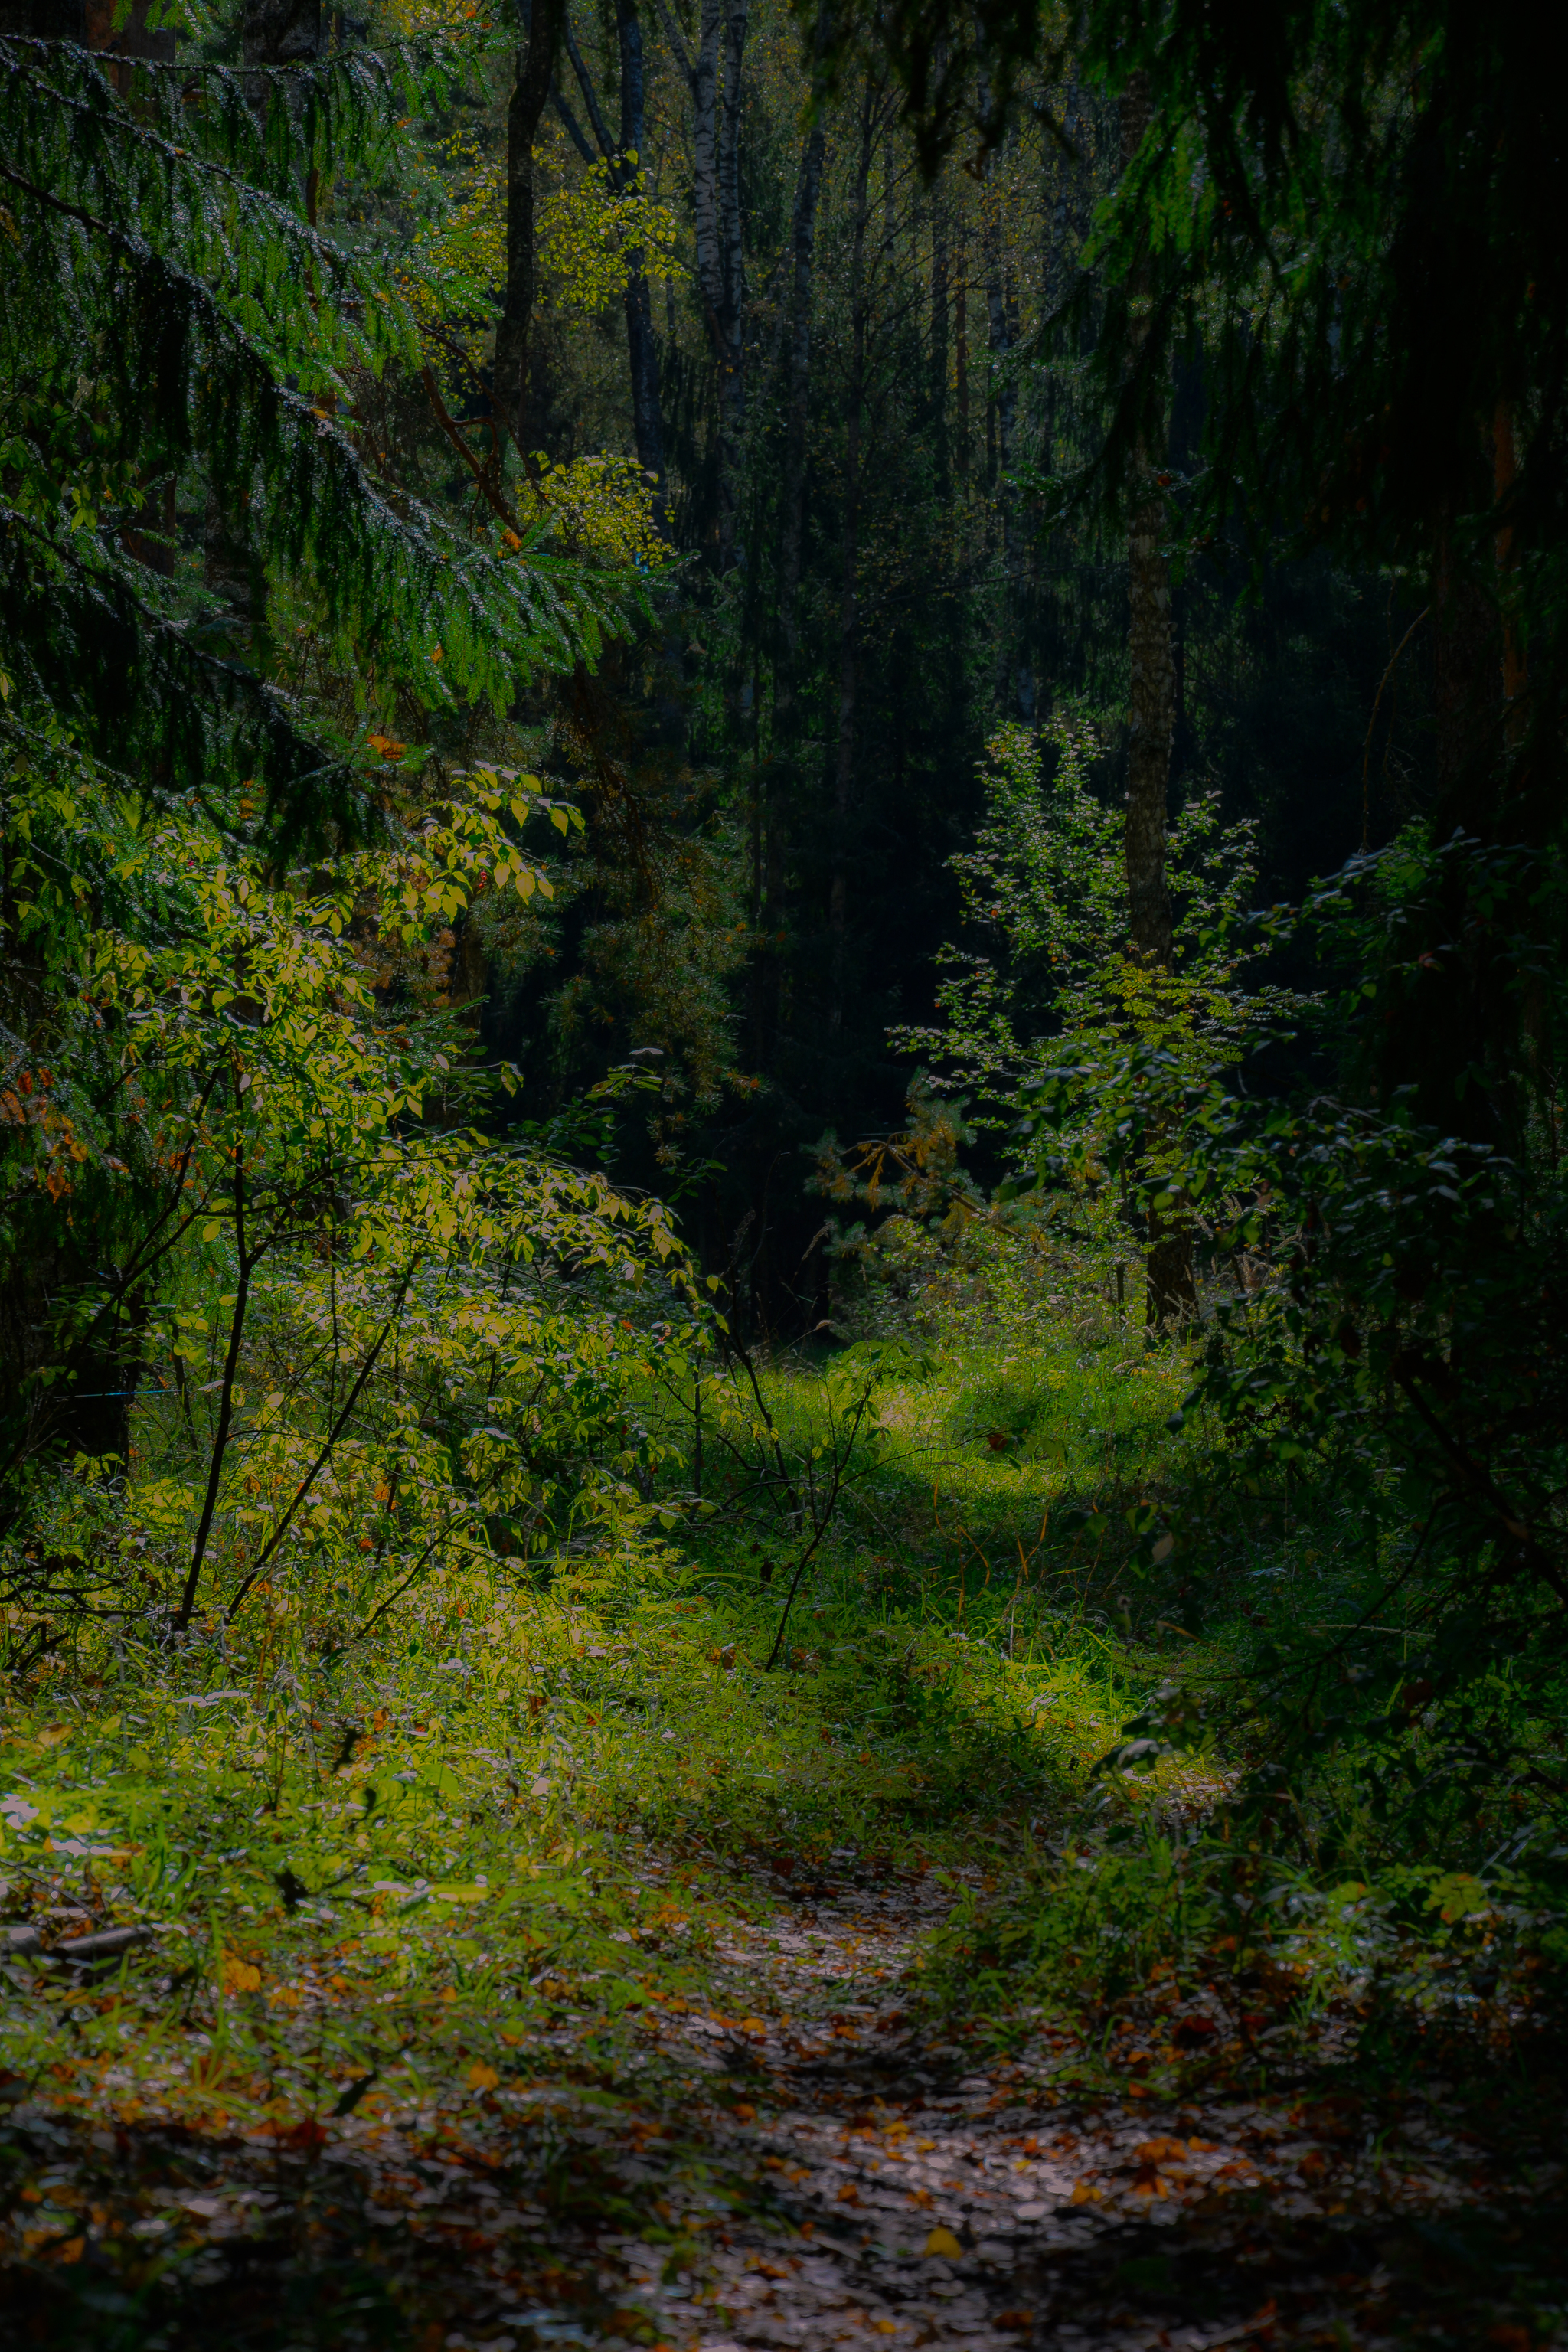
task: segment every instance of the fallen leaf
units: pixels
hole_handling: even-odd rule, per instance
[[[960,2241],[949,2229],[940,2225],[930,2231],[924,2249],[927,2257],[941,2257],[950,2259],[962,2259],[963,2250]]]
[[[1177,2048],[1194,2047],[1217,2038],[1218,2028],[1213,2020],[1205,2015],[1199,2014],[1182,2019],[1176,2023],[1172,2039]]]
[[[469,2068],[466,2078],[469,2087],[477,2091],[487,2092],[493,2089],[499,2084],[500,2078],[497,2070],[484,2062],[478,2062]]]

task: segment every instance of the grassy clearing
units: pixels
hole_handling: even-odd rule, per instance
[[[762,1674],[784,1582],[784,1537],[721,1506],[692,1544],[546,1591],[500,1570],[437,1574],[346,1654],[323,1638],[326,1598],[272,1590],[235,1623],[174,1645],[89,1633],[40,1664],[5,1706],[5,1912],[51,1944],[127,1927],[148,1931],[114,1963],[63,1974],[18,1952],[10,1967],[6,2060],[14,2079],[123,2120],[154,2115],[204,2129],[321,2122],[351,2098],[361,2116],[555,2053],[624,2086],[642,2070],[637,2021],[648,2005],[700,1994],[704,1953],[742,1893],[731,1864],[770,1856],[808,1871],[837,1853],[876,1869],[997,1862],[1057,1824],[1148,1679],[1145,1666],[1083,1607],[1093,1559],[1041,1571],[1039,1531],[1080,1463],[1130,1458],[1164,1415],[1174,1375],[1066,1351],[1037,1362],[1000,1349],[893,1390],[883,1411],[888,1432],[803,1586],[782,1671]],[[804,1440],[817,1392],[809,1373],[783,1370],[767,1384],[785,1439]]]

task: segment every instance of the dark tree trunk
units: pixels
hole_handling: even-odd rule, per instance
[[[798,598],[803,558],[816,221],[825,160],[825,131],[819,119],[810,130],[798,174],[792,228],[793,275],[781,517],[778,604],[779,646],[775,672],[774,733],[784,738],[792,732],[798,656]]]
[[[987,486],[994,497],[1000,533],[1005,593],[997,635],[994,678],[997,706],[1005,712],[1013,706],[1012,672],[1018,614],[1019,557],[1012,488],[1007,478],[1012,462],[1016,408],[1016,385],[1004,371],[1016,339],[1016,308],[1005,263],[1000,219],[994,204],[986,205],[982,240],[991,375],[987,406]],[[991,108],[989,86],[983,77],[981,84],[983,109],[988,115]]]
[[[1173,963],[1173,919],[1166,871],[1167,799],[1175,707],[1175,671],[1169,568],[1163,547],[1169,528],[1166,502],[1159,482],[1163,455],[1148,430],[1139,430],[1130,459],[1129,579],[1129,743],[1125,852],[1131,954],[1147,967],[1170,971]],[[1146,1260],[1147,1317],[1151,1325],[1190,1318],[1196,1311],[1189,1218],[1180,1212],[1166,1220],[1150,1212]],[[1121,146],[1123,171],[1141,144],[1152,116],[1147,77],[1132,75],[1121,100]],[[1134,274],[1130,292],[1129,375],[1135,382],[1142,369],[1149,330],[1150,277],[1142,267]],[[1163,399],[1156,411],[1161,434],[1168,429]],[[1140,412],[1147,417],[1150,406],[1140,395]]]
[[[758,828],[756,921],[759,934],[776,932],[782,912],[790,835],[789,818],[798,733],[799,604],[805,520],[816,227],[825,159],[825,131],[819,115],[809,131],[800,163],[792,218],[792,276],[785,376],[784,446],[780,500],[772,751],[765,773],[759,776],[755,815]],[[765,1058],[777,1018],[779,964],[764,944],[752,961],[752,1017],[754,1056],[760,1066]]]
[[[1146,432],[1140,431],[1131,454],[1129,534],[1129,748],[1125,845],[1131,938],[1134,952],[1145,964],[1170,969],[1173,954],[1171,908],[1165,869],[1166,805],[1175,704],[1175,679],[1169,567],[1163,550],[1168,526],[1166,502],[1158,482],[1159,459]],[[1148,130],[1151,110],[1147,77],[1134,74],[1121,100],[1121,156],[1124,169]],[[1135,378],[1142,368],[1148,332],[1149,273],[1140,268],[1130,289],[1129,373]]]
[[[869,179],[879,104],[868,80],[861,106],[850,266],[851,358],[846,405],[846,448],[840,544],[839,684],[829,899],[832,980],[830,1026],[841,1027],[846,982],[848,834],[854,779],[858,670],[858,568],[860,473],[867,347],[866,237],[869,207]]]
[[[994,380],[988,393],[988,445],[993,488],[999,474],[1005,474],[1010,463],[1016,420],[1016,387],[1010,380],[994,381],[1012,347],[1012,324],[1002,249],[1001,225],[994,205],[987,205],[983,226],[982,247],[990,353]],[[985,111],[989,112],[989,86],[983,79],[981,86]],[[1004,539],[1007,532],[1007,508],[1003,502]],[[994,438],[991,439],[991,417],[994,423]]]
[[[1071,214],[1070,201],[1078,165],[1071,152],[1058,152],[1055,159],[1058,176],[1054,214],[1054,237],[1049,267],[1053,306],[1063,298],[1070,275],[1068,252],[1068,242]],[[1063,138],[1069,151],[1075,147],[1079,126],[1079,86],[1075,80],[1068,85],[1062,124]]]
[[[720,527],[720,569],[727,572],[734,562],[739,544],[739,503],[745,411],[743,256],[740,164],[742,63],[748,26],[748,0],[731,0],[725,21],[721,107],[719,143],[719,200],[721,306],[719,315],[720,413],[722,450]]]
[[[967,306],[967,248],[961,231],[954,297],[955,397],[957,425],[955,470],[961,478],[967,476],[969,461],[969,412]]]
[[[242,65],[250,69],[314,65],[321,52],[321,28],[320,0],[244,0],[241,30]],[[271,103],[288,103],[286,97],[255,71],[247,84],[248,103],[264,125]],[[309,171],[306,184],[307,212],[313,224],[316,211],[315,173]],[[89,11],[99,0],[89,0]]]
[[[698,283],[709,342],[717,374],[720,419],[720,468],[717,562],[722,573],[734,562],[738,541],[741,439],[744,423],[743,256],[740,176],[742,72],[750,0],[703,0],[696,54],[691,53],[668,0],[657,0],[668,46],[690,94],[693,110],[693,193]]]
[[[646,132],[646,70],[642,28],[634,0],[616,0],[616,16],[620,72],[620,131],[613,137],[586,64],[573,34],[566,0],[562,0],[561,31],[600,158],[609,164],[614,186],[622,194],[647,186]],[[652,326],[651,298],[642,249],[627,253],[628,275],[624,299],[634,436],[640,466],[657,485],[660,527],[666,527],[666,463],[658,373],[658,353]],[[593,164],[596,153],[554,79],[548,95],[584,163]]]
[[[939,502],[945,502],[951,488],[951,457],[948,441],[949,294],[948,219],[945,185],[941,175],[931,184],[931,258],[930,304],[931,397],[935,477]]]
[[[78,37],[91,49],[109,52],[129,62],[115,70],[115,83],[122,97],[131,93],[132,75],[130,61],[139,59],[168,64],[176,61],[178,37],[173,29],[151,30],[152,0],[135,0],[124,20],[116,27],[117,10],[112,0],[89,0],[81,14],[82,28]]]
[[[242,30],[242,57],[246,67],[265,68],[314,63],[320,54],[321,27],[320,0],[245,0]]]
[[[506,280],[502,311],[497,331],[491,398],[501,428],[510,436],[525,465],[530,461],[528,350],[536,288],[535,197],[532,151],[553,78],[564,10],[563,0],[522,0],[527,45],[518,52],[514,82],[508,107]]]
[[[1440,822],[1444,835],[1458,825],[1481,832],[1491,830],[1499,724],[1510,654],[1500,624],[1494,585],[1482,580],[1478,559],[1448,505],[1439,517],[1434,605],[1435,693]]]
[[[657,484],[660,515],[663,519],[666,467],[658,377],[658,359],[652,323],[650,290],[640,249],[628,255],[629,271],[625,300],[634,434],[639,464]],[[626,0],[618,0],[617,16],[621,86],[619,176],[624,185],[647,184],[643,33],[635,7]]]

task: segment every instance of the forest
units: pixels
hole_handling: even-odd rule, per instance
[[[866,2344],[1077,2352],[1546,2352],[1568,2346],[1568,1188],[1561,1076],[1568,994],[1568,100],[1520,0],[0,0],[0,2305],[7,2342],[48,2352],[741,2352]]]

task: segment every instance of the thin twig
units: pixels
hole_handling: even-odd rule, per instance
[[[225,1622],[231,1622],[238,1606],[281,1541],[298,1508],[335,1445],[399,1316],[419,1260],[416,1258],[405,1271],[394,1305],[309,1473],[300,1484],[279,1524],[225,1612]]]

